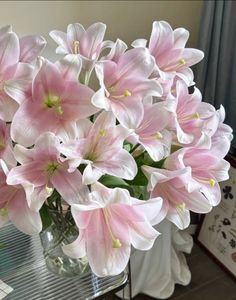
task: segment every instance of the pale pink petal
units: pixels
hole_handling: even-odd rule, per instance
[[[135,207],[128,204],[124,204],[120,205],[119,203],[116,203],[111,205],[110,210],[111,210],[113,214],[117,215],[118,218],[123,220],[125,222],[145,222],[145,215],[141,210],[137,208],[137,210]],[[123,203],[122,200],[121,203]]]
[[[68,48],[72,51],[70,52],[74,53],[73,48],[73,42],[75,41],[79,41],[77,42],[81,43],[82,36],[84,35],[85,31],[84,27],[79,23],[72,23],[74,24],[69,24],[67,27],[67,42]]]
[[[16,191],[17,190],[13,187],[6,184],[6,177],[4,173],[2,171],[0,174],[0,181],[1,185],[0,192],[0,206],[4,205],[9,202],[13,198]]]
[[[126,223],[120,222],[115,218],[111,218],[109,225],[115,237],[120,240],[121,244],[121,248],[112,248],[112,239],[111,237],[102,213],[98,211],[94,211],[93,216],[87,229],[86,234],[87,243],[86,246],[88,259],[92,270],[96,275],[101,277],[111,275],[115,275],[119,274],[123,271],[127,264],[130,256],[130,252],[129,231]]]
[[[166,217],[169,221],[173,222],[178,228],[182,230],[188,227],[190,223],[190,213],[187,209],[183,208],[179,208],[175,206],[170,206]]]
[[[221,194],[221,190],[219,185],[217,181],[214,186],[214,187],[209,186],[205,185],[201,185],[201,191],[209,202],[209,204],[208,211],[206,208],[206,213],[210,211],[211,210],[211,206],[216,206],[220,203],[222,195]],[[200,203],[199,203],[199,204],[203,205]]]
[[[136,39],[136,40],[132,42],[131,46],[135,48],[141,47],[146,48],[147,42],[147,40],[145,39]]]
[[[78,80],[82,65],[82,62],[80,57],[76,55],[70,54],[68,55],[67,55],[62,59],[57,62],[56,63],[56,64],[60,71],[63,77],[67,79],[65,80]]]
[[[70,244],[66,245],[62,245],[64,246],[62,248],[64,253],[68,256],[76,259],[77,258],[81,258],[85,256],[86,254],[86,248],[85,241],[86,243],[84,236],[85,236],[85,232],[84,231],[80,229],[79,236],[75,241]]]
[[[19,60],[20,50],[19,42],[18,38],[16,34],[12,32],[9,32],[8,34],[7,32],[1,40],[0,47],[0,67],[1,73],[4,69],[5,71],[7,67],[17,64]]]
[[[169,108],[166,107],[166,102],[160,102],[158,103],[145,105],[144,108],[144,116],[142,121],[139,126],[135,131],[139,136],[144,138],[146,137],[150,137],[151,135],[161,131],[166,127],[169,122],[170,118],[170,114],[168,110]]]
[[[102,60],[111,60],[117,63],[121,55],[126,51],[128,47],[122,40],[118,39],[117,39],[115,43],[112,46],[110,52],[107,56],[102,58]]]
[[[157,21],[153,22],[152,31],[149,44],[149,47],[151,54],[155,56],[155,53],[158,48],[158,52],[162,54],[163,53],[171,48],[173,44],[172,29],[170,25],[167,22],[163,21],[155,22]],[[157,62],[158,64],[158,60],[156,56]]]
[[[109,99],[107,99],[104,93],[104,89],[102,88],[100,88],[97,92],[96,91],[92,97],[91,101],[94,106],[100,108],[105,109],[106,111],[110,110],[110,103]]]
[[[32,183],[37,186],[39,186],[44,185],[46,180],[44,175],[42,173],[42,164],[37,161],[33,161],[25,165],[22,165],[12,168],[8,174],[7,179],[7,184],[11,185],[15,185],[25,183]]]
[[[112,111],[116,117],[123,126],[131,129],[135,128],[139,125],[142,120],[144,113],[144,109],[142,101],[141,103],[141,98],[138,97],[140,96],[131,96],[127,99],[115,101],[114,100],[111,106]]]
[[[93,124],[90,120],[86,119],[82,119],[84,120],[80,120],[76,122],[76,137],[77,139],[81,139],[87,137],[89,133],[89,131],[90,131]]]
[[[185,61],[186,65],[186,66],[190,66],[194,65],[203,59],[204,55],[204,54],[201,50],[189,48],[185,48],[187,49],[183,49],[182,55]]]
[[[37,57],[44,48],[46,44],[46,40],[41,36],[32,35],[30,36],[26,36],[20,39],[20,59],[18,59],[22,62],[31,63],[34,59],[38,58]]]
[[[63,95],[65,87],[61,84],[60,83],[64,81],[66,81],[65,80],[59,71],[59,69],[52,63],[47,60],[45,60],[42,65],[42,66],[34,79],[32,90],[32,97],[34,101],[41,102],[43,102],[42,101],[46,95]]]
[[[19,189],[12,200],[8,203],[8,205],[9,217],[12,223],[20,230],[25,233],[30,235],[41,232],[42,228],[42,224],[40,214],[34,211],[30,210],[27,203],[25,193],[23,189]]]
[[[11,145],[7,145],[2,156],[2,158],[5,162],[9,168],[15,167],[17,163],[15,156],[14,158],[13,150]]]
[[[87,185],[92,184],[98,180],[103,174],[104,176],[104,172],[103,172],[98,168],[94,167],[90,164],[88,164],[84,170],[83,175],[83,181],[82,179],[83,184]]]
[[[50,180],[53,185],[60,194],[64,200],[68,202],[70,204],[83,202],[86,197],[88,197],[88,187],[82,184],[82,176],[78,170],[76,170],[72,173],[68,173],[67,169],[65,168],[59,168],[53,175]]]
[[[170,148],[172,139],[172,137],[171,133],[166,130],[161,131],[162,137],[160,140],[153,138],[140,138],[140,144],[142,144],[145,149],[154,161],[158,161],[168,156],[170,152]]]
[[[71,50],[69,46],[68,47],[67,38],[67,34],[61,31],[56,30],[49,32],[50,37],[59,45],[61,45],[56,49],[56,53],[64,54],[68,54]],[[59,49],[60,47],[60,51],[58,51]]]
[[[102,42],[105,34],[106,29],[106,25],[102,23],[95,23],[90,26],[85,32],[82,37],[80,43],[80,48],[81,54],[88,58],[92,59],[96,59],[97,58],[100,51],[101,45]]]
[[[4,121],[8,122],[12,121],[13,118],[19,106],[17,102],[9,97],[8,95],[3,92],[0,92],[0,119],[4,120]]]
[[[89,199],[85,199],[85,204],[73,204],[71,205],[71,209],[72,215],[76,224],[79,229],[79,230],[84,229],[86,229],[89,224],[90,220],[91,216],[92,218],[92,213],[89,211],[94,209],[92,209],[93,204],[92,201],[86,201]],[[87,207],[88,205],[88,210],[86,211],[84,211],[84,207],[86,206]],[[99,208],[97,207],[93,208],[95,209]]]
[[[152,96],[158,97],[162,96],[163,92],[162,88],[158,81],[156,80],[146,79],[146,80],[142,78],[143,79],[138,80],[135,78],[131,77],[126,79],[129,84],[129,88],[132,92],[133,95],[134,93],[141,96],[141,97]]]
[[[59,157],[59,151],[57,148],[59,147],[60,143],[60,141],[58,137],[52,133],[50,132],[46,132],[38,137],[35,142],[35,148],[37,148],[37,152],[39,153],[39,157],[37,157],[37,154],[35,154],[34,159],[39,159],[40,161],[40,157],[44,158],[45,157]]]
[[[126,204],[131,205],[130,196],[129,192],[127,190],[119,188],[112,188],[114,189],[110,189],[111,195],[112,193],[112,197],[108,197],[107,201],[106,202],[107,205],[112,203],[114,204],[118,203],[126,205]],[[97,184],[96,188],[98,191],[98,187],[97,189],[98,184]],[[103,188],[105,187],[103,186],[102,186]],[[101,184],[100,185],[101,187]]]
[[[185,30],[187,29],[182,28],[178,28],[173,31],[174,37],[174,47],[177,48],[184,48],[189,37],[189,31]]]
[[[63,120],[63,117],[71,121],[77,121],[78,119],[82,119],[92,115],[99,111],[100,110],[91,103],[91,99],[94,93],[93,90],[86,86],[78,83],[76,82],[68,82],[68,83],[64,88],[63,94],[61,98],[62,104],[63,113],[62,118]]]
[[[53,191],[53,189],[47,189],[45,184],[37,187],[32,184],[28,182],[25,183],[21,183],[24,188],[26,195],[27,202],[30,209],[36,212],[39,212],[40,209],[48,197],[50,197]]]
[[[178,70],[177,75],[179,77],[184,81],[187,85],[188,86],[194,85],[194,80],[193,82],[194,76],[193,71],[189,68],[186,68]]]
[[[162,198],[158,197],[154,197],[156,198],[151,198],[147,200],[143,201],[144,200],[139,200],[132,198],[133,205],[132,208],[135,211],[137,211],[144,215],[147,221],[148,220],[149,221],[151,225],[155,225],[159,223],[165,218],[165,213],[164,215],[161,211],[163,205],[163,201]]]
[[[28,99],[30,90],[29,81],[24,79],[12,79],[14,80],[9,80],[5,82],[4,86],[4,90],[8,95],[9,96],[14,99],[17,103],[21,104],[23,101]],[[18,109],[18,106],[15,102],[15,107],[16,105]],[[15,108],[15,110],[14,113],[16,110]]]
[[[119,72],[119,77],[128,77],[126,76],[132,77],[132,75],[138,78],[141,77],[141,78],[148,77],[150,76],[153,70],[155,63],[154,59],[153,58],[150,54],[148,50],[143,48],[137,48],[129,50],[123,54],[119,60],[117,65]]]
[[[175,125],[177,138],[180,143],[183,144],[189,144],[193,141],[194,137],[194,136],[185,132],[184,132],[179,123],[178,120],[175,120]]]
[[[31,102],[25,101],[21,105],[17,112],[16,112],[12,121],[11,130],[11,136],[12,140],[21,144],[25,146],[30,146],[34,144],[37,137],[42,133],[45,127],[45,131],[51,130],[49,126],[51,119],[51,114],[46,113],[42,114],[42,110],[40,107],[32,106]],[[19,123],[21,125],[19,128]],[[39,116],[41,117],[39,120]],[[34,126],[31,125],[34,124]],[[44,126],[44,128],[41,127]]]
[[[99,160],[102,159],[101,162],[99,161],[94,162],[94,166],[103,172],[111,175],[123,178],[129,180],[131,180],[136,176],[137,172],[137,166],[135,161],[131,155],[125,150],[121,149],[121,150],[112,149],[111,151],[107,151],[103,153]]]
[[[137,249],[142,250],[147,250],[151,249],[153,245],[155,240],[159,235],[160,233],[153,228],[148,222],[131,222],[129,227],[129,231],[131,240],[131,244]]]

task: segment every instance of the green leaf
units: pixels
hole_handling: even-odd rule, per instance
[[[162,168],[162,167],[164,163],[165,159],[162,159],[162,160],[155,162],[154,162],[149,166],[156,168]]]
[[[133,194],[133,190],[132,189],[126,181],[118,177],[113,176],[109,175],[103,175],[98,181],[104,185],[109,188],[113,188],[117,187],[126,189],[130,192],[131,196]]]
[[[129,185],[142,186],[146,186],[148,184],[148,180],[140,168],[138,168],[138,172],[134,179],[132,180],[125,180]]]
[[[43,229],[41,230],[44,230],[50,226],[52,222],[52,221],[48,212],[48,208],[47,208],[46,204],[43,204],[43,205],[40,210],[40,214],[43,226]]]

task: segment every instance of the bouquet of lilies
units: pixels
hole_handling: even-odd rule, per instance
[[[50,36],[59,46],[55,49],[59,59],[54,63],[39,55],[46,43],[41,36],[27,36],[19,39],[10,26],[0,29],[0,227],[9,220],[20,230],[28,234],[39,233],[43,227],[42,209],[46,207],[51,196],[56,191],[70,207],[72,215],[79,232],[78,238],[74,242],[63,247],[65,253],[72,258],[87,257],[93,272],[99,276],[115,275],[123,271],[129,259],[132,246],[141,250],[150,250],[159,233],[153,226],[166,218],[180,229],[188,227],[190,220],[190,212],[207,213],[221,201],[221,194],[218,182],[228,179],[229,162],[223,160],[229,149],[233,130],[224,123],[225,113],[222,105],[217,111],[213,106],[202,101],[200,92],[194,85],[193,71],[189,68],[203,58],[203,51],[184,47],[190,34],[183,28],[172,29],[165,21],[153,22],[150,40],[140,39],[134,41],[129,49],[122,40],[103,41],[106,27],[103,23],[92,24],[87,30],[79,23],[67,25],[67,33],[55,30],[50,32]]]

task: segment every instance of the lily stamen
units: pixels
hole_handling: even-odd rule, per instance
[[[176,204],[176,208],[181,210],[182,212],[185,208],[185,203],[183,202],[184,203],[180,203]]]
[[[112,95],[112,98],[116,99],[120,99],[124,98],[129,97],[132,95],[130,91],[126,89],[127,90],[124,90],[123,94],[119,95],[116,96]]]
[[[100,137],[104,137],[106,133],[106,132],[104,129],[100,129],[99,131],[99,135]]]
[[[212,187],[214,187],[216,182],[213,178],[207,179],[209,180],[204,180],[197,178],[196,179],[197,181],[202,183],[210,185]]]
[[[185,60],[183,58],[181,59],[177,62],[179,63],[174,66],[171,66],[164,69],[164,71],[176,71],[180,66],[181,68],[181,66],[186,64]]]
[[[114,236],[111,228],[109,222],[109,211],[105,208],[101,211],[103,211],[104,219],[105,217],[105,222],[107,226],[110,236],[112,240],[112,248],[120,248],[122,245],[119,239]]]
[[[161,132],[158,132],[156,133],[152,136],[156,139],[158,139],[158,140],[163,138],[163,134],[162,136]]]
[[[195,112],[194,114],[181,118],[181,121],[189,121],[193,119],[199,119],[200,117],[198,112]]]
[[[73,41],[73,53],[75,54],[79,54],[79,46],[80,42],[78,40],[74,40],[76,41]]]

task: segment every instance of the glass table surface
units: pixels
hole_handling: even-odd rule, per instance
[[[4,300],[85,300],[101,298],[111,292],[117,291],[123,288],[128,283],[128,273],[124,272],[116,276],[100,278],[91,273],[89,273],[81,277],[62,278],[49,272],[46,267],[42,253],[43,251],[41,245],[40,240],[38,235],[32,236],[25,235],[16,229],[13,225],[8,224],[0,229],[0,279],[14,289],[14,290],[5,297]]]

